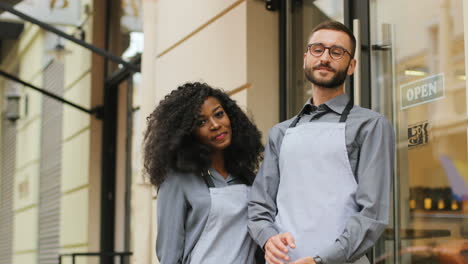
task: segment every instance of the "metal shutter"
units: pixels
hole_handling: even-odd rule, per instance
[[[12,263],[13,245],[13,201],[14,179],[16,160],[16,128],[15,124],[7,120],[4,115],[1,115],[2,121],[2,144],[1,148],[2,152],[0,183],[0,263]]]
[[[39,194],[39,203],[38,212],[39,216],[38,231],[38,264],[54,264],[58,262],[58,256],[60,248],[59,242],[60,222],[60,206],[61,190],[60,192],[61,172],[62,140],[62,128],[63,104],[44,95],[42,107],[41,144],[41,152]],[[62,63],[57,62],[53,62],[44,71],[44,89],[62,97],[64,91],[64,67]]]

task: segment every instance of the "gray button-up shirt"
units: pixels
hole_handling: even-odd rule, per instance
[[[332,246],[316,254],[327,264],[350,262],[357,260],[376,242],[388,223],[389,215],[390,186],[394,163],[395,140],[393,128],[387,119],[378,113],[355,105],[350,112],[346,123],[345,140],[350,164],[358,184],[355,198],[360,210],[348,220],[345,229]],[[276,124],[270,131],[265,151],[264,160],[252,188],[248,211],[249,217],[249,231],[254,240],[263,247],[270,237],[279,233],[274,223],[277,212],[276,199],[281,176],[279,172],[279,158],[282,140],[287,129],[295,118]],[[310,113],[305,113],[296,126],[309,122],[338,122],[341,115],[349,99],[347,95],[342,94],[317,107],[310,104],[308,99]]]
[[[190,173],[170,173],[164,182],[160,186],[157,198],[157,229],[156,252],[160,263],[166,264],[187,263],[193,249],[200,237],[208,218],[211,206],[211,199],[209,189],[202,177],[196,174]],[[215,169],[210,169],[211,174],[211,178],[216,188],[237,184],[243,184],[240,179],[229,175],[226,180]]]

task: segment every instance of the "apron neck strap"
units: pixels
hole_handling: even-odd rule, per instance
[[[289,128],[291,128],[295,127],[301,118],[302,117],[302,113],[300,113],[293,121],[290,125]]]
[[[351,109],[353,108],[353,104],[354,105],[352,100],[350,99],[345,108],[342,114],[339,122],[341,123],[346,122],[346,121]]]
[[[209,170],[203,170],[201,173],[202,178],[204,179],[205,183],[206,184],[208,188],[214,188],[215,186],[213,180],[211,178],[211,174]]]
[[[349,100],[343,112],[339,121],[341,123],[346,122],[348,116],[350,111],[353,107],[354,104],[353,104],[352,100]],[[304,108],[299,114],[293,121],[290,125],[289,128],[297,127],[296,126],[297,124],[300,120],[304,114]],[[329,112],[327,111],[315,116],[318,118],[325,114]]]

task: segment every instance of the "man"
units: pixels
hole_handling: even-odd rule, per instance
[[[276,125],[270,131],[263,162],[252,188],[248,211],[249,215],[249,231],[255,241],[264,248],[266,261],[271,264],[288,263],[302,264],[311,263],[370,263],[364,254],[377,240],[388,223],[389,211],[389,192],[394,159],[394,132],[389,122],[381,115],[370,110],[353,105],[344,92],[344,81],[348,75],[353,75],[357,60],[353,58],[355,49],[355,38],[349,29],[339,22],[329,21],[317,26],[310,35],[304,58],[304,71],[307,78],[312,84],[312,97],[296,117]]]

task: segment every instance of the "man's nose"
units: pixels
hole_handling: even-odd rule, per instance
[[[320,57],[319,56],[320,60],[325,61],[329,61],[331,60],[330,51],[329,49],[325,49],[321,56]]]

